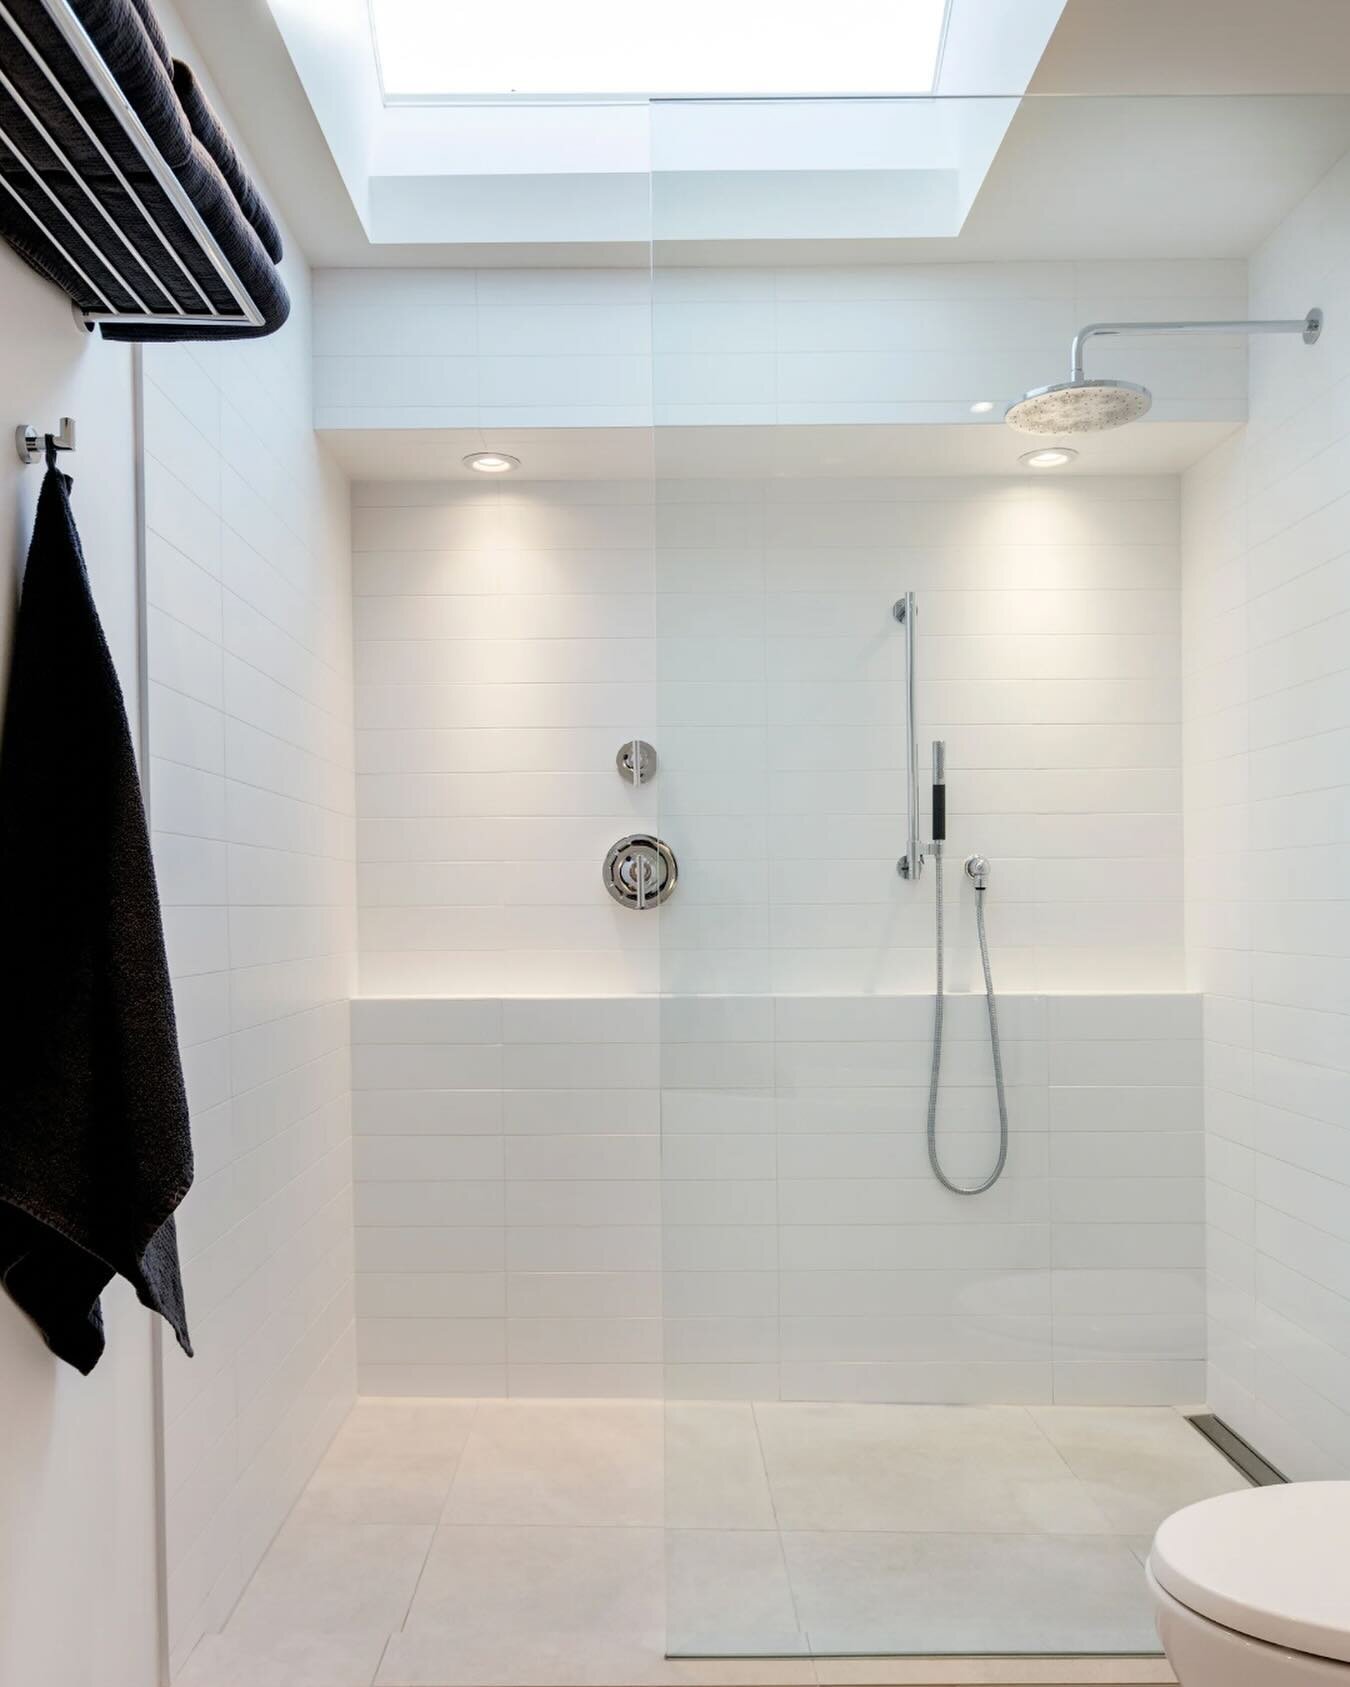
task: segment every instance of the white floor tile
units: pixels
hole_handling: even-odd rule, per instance
[[[673,1529],[775,1529],[776,1523],[752,1407],[747,1403],[671,1403],[665,1406],[665,1501],[667,1526]]]
[[[784,1543],[798,1615],[815,1652],[931,1653],[1146,1652],[1158,1648],[1151,1609],[1138,1560],[1123,1541],[1110,1537],[967,1534],[830,1533],[784,1533]]]
[[[755,1408],[778,1523],[782,1529],[829,1530],[946,1531],[1090,1534],[1107,1532],[1109,1525],[1023,1408],[772,1404]]]
[[[347,1524],[293,1518],[280,1530],[225,1628],[227,1635],[270,1639],[298,1632],[327,1633],[380,1628],[389,1632],[401,1626],[434,1531],[429,1525]]]
[[[553,1526],[444,1526],[436,1532],[405,1628],[452,1628],[468,1643],[497,1641],[504,1649],[521,1636],[547,1641],[569,1636],[579,1641],[625,1636],[636,1638],[661,1629],[665,1604],[664,1538],[661,1529]]]
[[[951,1656],[917,1675],[918,1657],[828,1659],[827,1653],[1157,1653],[1141,1570],[1156,1517],[1204,1495],[1242,1486],[1239,1476],[1173,1410],[697,1402],[364,1400],[352,1414],[224,1629],[200,1643],[182,1674],[183,1687],[371,1687],[484,1687],[759,1687],[764,1684],[1017,1681],[1018,1661]],[[1156,1655],[1129,1662],[1054,1660],[1041,1681],[1168,1681]]]
[[[819,1687],[1149,1687],[1150,1683],[1175,1687],[1176,1678],[1164,1658],[1072,1658],[884,1658],[876,1658],[817,1658],[814,1666]]]
[[[328,1450],[296,1509],[300,1519],[371,1523],[435,1523],[439,1517],[477,1409],[477,1402],[397,1399],[360,1400]]]
[[[675,1656],[806,1656],[810,1650],[797,1618],[778,1530],[668,1530],[666,1558],[667,1586],[666,1650]]]
[[[481,1404],[458,1467],[443,1516],[445,1524],[548,1524],[660,1526],[663,1520],[662,1407],[657,1402],[570,1401],[500,1401]]]
[[[388,1639],[387,1632],[382,1629],[353,1632],[281,1633],[266,1639],[220,1634],[204,1635],[175,1681],[175,1687],[369,1687]]]
[[[1170,1408],[1033,1407],[1030,1413],[1108,1520],[1111,1530],[1132,1535],[1151,1534],[1168,1514],[1199,1500],[1246,1487],[1245,1478],[1176,1411]]]
[[[392,1636],[376,1679],[377,1687],[814,1687],[816,1673],[809,1659],[739,1660],[667,1660],[662,1653],[663,1639],[658,1631],[638,1642],[620,1637],[579,1645],[573,1636],[550,1640],[535,1636],[518,1637],[505,1652],[499,1642],[465,1644],[455,1632],[425,1628]]]

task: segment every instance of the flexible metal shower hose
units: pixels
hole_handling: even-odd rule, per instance
[[[1008,1120],[998,1024],[984,914],[984,888],[977,885],[975,891],[977,925],[989,1021],[999,1121],[999,1144],[996,1162],[990,1174],[983,1181],[970,1185],[957,1184],[945,1173],[940,1160],[937,1138],[937,1115],[944,1022],[944,898],[943,855],[939,851],[935,856],[936,878],[936,996],[932,1059],[927,1114],[927,1141],[929,1162],[935,1176],[944,1187],[957,1194],[972,1195],[986,1191],[998,1180],[1005,1167],[1008,1149]]]

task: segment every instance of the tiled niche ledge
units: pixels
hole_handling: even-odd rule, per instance
[[[1007,1174],[978,1198],[943,1191],[928,1170],[925,1133],[932,999],[924,996],[859,997],[367,998],[353,1002],[358,1338],[363,1393],[1178,1404],[1203,1398],[1203,1232],[1200,998],[1192,995],[1012,995],[998,1001],[1012,1129]],[[984,998],[950,997],[941,1127],[945,1162],[957,1177],[978,1177],[994,1153],[995,1114]]]

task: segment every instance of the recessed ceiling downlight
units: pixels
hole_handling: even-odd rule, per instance
[[[990,412],[994,409],[994,402],[990,400],[981,400],[972,403],[969,408],[971,414],[986,414]]]
[[[499,474],[508,473],[520,467],[520,459],[506,453],[491,451],[483,451],[465,455],[462,460],[465,467],[483,474]]]
[[[1021,454],[1017,460],[1026,467],[1034,469],[1051,469],[1065,466],[1074,461],[1078,455],[1077,451],[1069,447],[1051,447],[1036,450]]]

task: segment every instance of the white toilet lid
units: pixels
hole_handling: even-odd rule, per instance
[[[1350,1480],[1271,1485],[1223,1495],[1183,1508],[1160,1525],[1149,1559],[1156,1580],[1173,1598],[1203,1616],[1247,1636],[1307,1654],[1350,1662]]]

